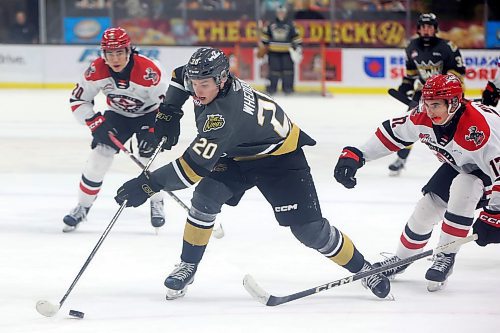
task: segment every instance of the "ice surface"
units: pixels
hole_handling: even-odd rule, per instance
[[[90,136],[87,129],[75,123],[68,105],[69,91],[35,90],[20,91],[2,90],[0,94],[2,105],[0,128],[0,279],[0,332],[274,332],[497,332],[500,322],[500,259],[498,246],[479,247],[473,243],[464,246],[458,256],[455,270],[446,289],[437,293],[427,293],[424,275],[431,262],[422,260],[409,267],[392,285],[395,302],[377,299],[357,282],[273,308],[265,307],[250,297],[242,285],[243,276],[248,272],[270,293],[277,295],[295,292],[348,276],[348,272],[297,242],[288,230],[277,225],[270,207],[258,191],[250,191],[237,208],[225,207],[217,220],[223,224],[226,234],[222,240],[212,239],[196,277],[185,298],[166,302],[163,280],[179,261],[185,217],[185,211],[165,195],[167,222],[157,237],[149,222],[148,206],[125,210],[56,317],[46,318],[36,312],[35,303],[43,298],[57,304],[75,277],[118,208],[112,198],[119,185],[138,174],[137,166],[121,153],[106,177],[101,194],[89,214],[89,220],[74,233],[62,234],[62,218],[76,203],[76,192],[81,170],[89,152]],[[383,119],[404,114],[404,106],[388,96],[341,96],[331,98],[311,97],[277,97],[294,122],[319,142],[316,146],[305,148],[317,186],[324,216],[350,236],[367,258],[373,261],[380,259],[379,251],[394,251],[403,226],[420,196],[420,189],[439,164],[424,146],[417,144],[401,177],[389,178],[387,167],[393,156],[369,163],[359,172],[358,185],[354,190],[346,190],[332,179],[333,167],[343,146],[363,144]],[[161,154],[160,159],[166,162],[177,157],[189,143],[195,132],[190,107],[186,107],[181,141],[173,151]],[[85,312],[85,319],[81,320],[67,316],[70,309]],[[189,204],[191,189],[175,192],[184,202]],[[437,231],[428,246],[436,245]]]

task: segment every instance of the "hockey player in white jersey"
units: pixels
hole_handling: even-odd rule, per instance
[[[118,27],[107,29],[103,34],[101,44],[102,56],[92,62],[72,92],[70,102],[73,114],[79,123],[88,126],[93,139],[91,145],[92,150],[82,173],[78,191],[78,204],[70,213],[63,218],[65,232],[72,231],[85,219],[102,186],[104,177],[119,150],[109,137],[109,132],[113,133],[118,140],[124,143],[135,134],[138,142],[139,159],[144,163],[151,157],[157,144],[154,132],[155,116],[166,91],[167,85],[158,63],[153,60],[139,54],[131,46],[131,39],[124,29]],[[151,224],[155,227],[160,227],[165,223],[163,201],[160,193],[151,198]],[[100,91],[106,96],[106,110],[102,113],[94,110],[93,100]]]
[[[384,121],[372,138],[358,148],[345,146],[334,171],[336,180],[348,188],[353,188],[356,184],[355,172],[369,161],[385,156],[417,141],[424,143],[443,164],[423,189],[423,198],[419,200],[401,235],[396,255],[377,265],[385,265],[421,252],[431,236],[434,225],[442,221],[439,246],[467,236],[474,220],[474,213],[479,201],[483,206],[485,202],[481,200],[484,194],[488,194],[489,202],[480,213],[475,225],[488,223],[500,229],[500,127],[500,115],[493,110],[481,104],[464,99],[461,82],[456,76],[450,74],[435,76],[427,80],[423,88],[419,106],[415,107],[409,115]],[[429,291],[439,290],[444,284],[452,271],[458,249],[436,254],[432,265],[426,273]],[[406,266],[385,272],[388,276],[403,272]],[[478,244],[484,241],[479,235]]]

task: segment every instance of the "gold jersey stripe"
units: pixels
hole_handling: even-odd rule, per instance
[[[213,228],[206,229],[197,227],[193,225],[188,222],[186,222],[185,226],[183,239],[188,243],[197,246],[205,246],[208,244]]]
[[[289,45],[283,46],[285,45],[276,45],[270,44],[269,47],[269,51],[274,52],[289,52],[290,45],[289,47]]]
[[[178,160],[181,168],[184,173],[188,178],[187,180],[193,184],[194,184],[201,180],[203,178],[197,174],[187,163],[181,156]]]
[[[299,136],[300,132],[300,128],[296,125],[292,123],[292,128],[286,139],[278,149],[270,154],[271,155],[281,155],[289,153],[294,151],[297,149]]]
[[[354,245],[353,243],[348,236],[342,233],[341,233],[343,237],[343,242],[342,247],[338,253],[338,254],[332,257],[330,257],[330,259],[339,265],[344,266],[353,258],[354,250]]]

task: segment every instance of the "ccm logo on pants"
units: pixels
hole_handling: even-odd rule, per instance
[[[280,206],[276,207],[274,207],[275,212],[285,212],[293,210],[297,210],[298,209],[298,205],[296,202],[296,204]]]

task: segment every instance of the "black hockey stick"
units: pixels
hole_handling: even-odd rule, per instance
[[[362,279],[400,266],[412,263],[418,260],[456,247],[467,243],[477,239],[477,235],[473,234],[464,238],[449,243],[415,255],[390,264],[367,271],[362,272],[315,287],[292,294],[284,296],[275,296],[268,293],[263,288],[259,286],[252,276],[248,274],[244,277],[243,284],[248,293],[261,303],[268,306],[274,306],[278,305],[299,299],[324,291]]]
[[[68,289],[65,294],[57,305],[50,302],[46,300],[39,300],[36,304],[36,310],[41,314],[47,317],[52,317],[57,313],[64,303],[69,295],[84,272],[92,260],[94,256],[102,244],[114,225],[120,215],[126,206],[128,200],[125,200],[120,207],[103,233],[84,264]],[[156,149],[152,156],[144,168],[144,172],[148,170],[151,164],[161,150],[161,143]]]
[[[136,163],[140,168],[144,170],[145,168],[144,164],[125,147],[112,133],[109,133],[109,136],[112,141],[116,146]],[[185,211],[189,211],[189,207],[180,199],[173,193],[169,191],[164,191],[167,192]],[[166,140],[166,138],[164,137],[161,142],[160,147]]]
[[[389,88],[391,89],[388,89],[388,94],[397,100],[406,105],[409,106],[412,101],[412,100],[408,98],[405,94],[403,94],[397,90],[393,88]]]
[[[118,140],[114,134],[110,132],[109,137],[114,144],[123,152],[135,162],[144,171],[145,167],[141,161],[135,156]],[[175,201],[187,212],[191,209],[178,197],[174,193],[170,191],[164,191]],[[218,239],[224,237],[224,232],[223,228],[220,223],[219,226],[214,228],[212,232],[213,236]],[[161,141],[159,146],[161,147],[167,139],[166,137],[163,137]]]

